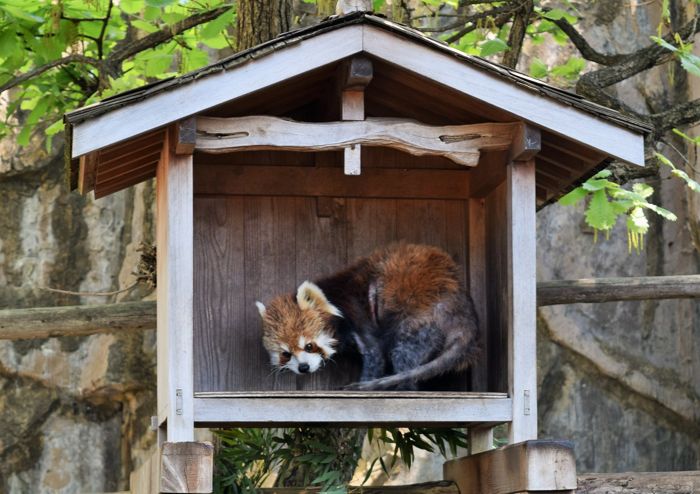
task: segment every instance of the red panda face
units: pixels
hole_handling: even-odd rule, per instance
[[[296,299],[290,295],[277,297],[266,308],[261,302],[255,302],[263,320],[263,343],[270,355],[271,364],[277,369],[286,369],[298,374],[311,373],[316,371],[336,352],[335,347],[337,342],[333,337],[334,332],[331,323],[332,317],[341,315],[339,310],[328,301],[320,289],[312,283],[304,282],[298,289]]]

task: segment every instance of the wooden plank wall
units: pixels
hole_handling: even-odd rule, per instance
[[[298,377],[289,373],[275,374],[271,372],[268,355],[262,347],[260,319],[254,303],[257,299],[266,303],[275,295],[293,291],[301,282],[329,274],[377,248],[399,240],[436,245],[446,249],[461,266],[466,280],[468,253],[468,200],[456,200],[373,198],[327,198],[322,201],[315,197],[211,195],[195,194],[194,208],[195,334],[195,391],[243,391],[335,389],[354,380],[357,372],[357,363],[330,363],[328,368],[309,376]],[[432,384],[443,390],[469,390],[468,373],[456,376],[448,376]],[[377,153],[380,159],[368,166],[398,167],[406,163],[405,155],[394,153]],[[335,166],[329,156],[313,161],[313,155],[307,153],[311,166]],[[279,163],[280,155],[268,155],[263,164]],[[251,153],[244,158],[238,157],[236,164],[252,164]],[[504,339],[496,350],[506,348]],[[199,179],[195,165],[195,188]],[[495,361],[505,364],[499,355]]]
[[[488,322],[487,339],[485,344],[490,371],[488,375],[488,391],[508,392],[507,358],[508,298],[507,283],[508,267],[507,250],[508,242],[507,235],[506,186],[503,182],[491,192],[485,201],[486,253],[485,257],[486,273],[485,279],[486,287],[486,318]]]

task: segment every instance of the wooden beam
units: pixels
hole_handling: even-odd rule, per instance
[[[535,238],[536,218],[535,163],[532,159],[526,162],[514,162],[507,167],[507,240],[508,330],[508,371],[509,393],[513,400],[513,420],[509,425],[509,443],[516,443],[537,438],[536,319],[536,243]]]
[[[196,138],[196,117],[191,117],[180,121],[176,125],[176,137],[175,150],[177,154],[193,154],[195,148]]]
[[[93,190],[95,185],[97,164],[99,160],[99,151],[95,151],[79,157],[79,168],[78,189],[79,193],[84,195]]]
[[[194,194],[227,195],[299,196],[326,197],[347,197],[449,199],[463,199],[469,195],[469,174],[464,170],[448,170],[369,168],[360,176],[349,177],[336,167],[241,166],[226,166],[198,164],[195,170]]]
[[[700,275],[686,275],[678,276],[607,278],[546,281],[538,283],[537,298],[538,306],[579,303],[598,303],[616,301],[622,301],[693,298],[700,298]]]
[[[621,494],[662,494],[695,493],[700,492],[700,471],[680,471],[676,472],[643,472],[621,473],[591,473],[579,475],[577,492],[584,494],[606,494],[610,493]]]
[[[415,155],[440,155],[466,166],[477,166],[480,151],[501,150],[509,149],[518,124],[506,123],[492,123],[444,126],[430,126],[404,119],[369,119],[362,121],[327,122],[321,123],[303,123],[268,116],[230,118],[198,117],[197,122],[198,134],[196,148],[199,152],[224,153],[243,150],[258,150],[325,151],[342,149],[355,144],[392,147]]]
[[[157,327],[158,416],[160,425],[167,419],[167,442],[188,442],[194,439],[193,406],[193,366],[193,286],[194,282],[193,265],[193,155],[176,155],[175,132],[167,133],[163,156],[158,165],[156,179],[156,202],[157,207],[156,236],[158,249],[157,262]]]
[[[525,123],[519,123],[513,137],[513,143],[511,148],[509,161],[526,161],[535,157],[541,151],[541,135],[539,129]]]
[[[74,125],[73,136],[72,157],[76,157],[127,139],[152,129],[167,125],[178,120],[282,82],[320,67],[337,62],[362,51],[362,38],[363,26],[349,26],[341,30],[332,31],[289,45],[280,50],[271,50],[263,56],[255,57],[255,70],[248,70],[250,64],[243,65],[242,70],[224,70],[190,81],[187,85],[172,91],[162,91],[148,98]],[[182,89],[187,96],[183,97]]]
[[[522,120],[573,140],[588,148],[595,148],[603,153],[640,166],[644,166],[644,152],[643,135],[543,95],[536,94],[528,88],[522,88],[513,82],[491,72],[483,70],[464,60],[465,55],[456,50],[445,49],[438,41],[426,39],[424,43],[416,43],[379,27],[364,26],[363,48],[366,53],[381,60],[472,97],[507,112]]]
[[[156,301],[141,301],[99,305],[71,306],[0,310],[0,339],[12,340],[85,335],[135,330],[155,329],[156,325]],[[671,299],[700,298],[700,275],[642,277],[548,281],[537,282],[537,305],[542,306],[562,304]]]
[[[498,424],[511,420],[512,400],[504,393],[424,392],[376,392],[370,393],[346,391],[342,392],[286,392],[270,392],[248,393],[225,392],[195,393],[195,420],[199,427],[225,423],[231,426],[291,426],[301,424],[334,425],[384,424],[405,425],[412,424],[452,424],[463,427],[468,423],[482,424],[487,423]]]
[[[348,492],[360,492],[363,494],[460,494],[455,483],[447,481],[437,481],[406,485],[388,485],[374,487],[365,485],[359,486],[348,486]],[[261,488],[256,491],[262,494],[305,494],[320,493],[321,488],[316,486],[308,486],[306,487],[279,487]]]
[[[508,494],[530,492],[563,491],[573,491],[577,487],[576,466],[572,443],[564,441],[541,441],[528,441],[445,462],[443,469],[444,479],[454,481],[458,486],[460,494]]]
[[[127,302],[115,304],[53,307],[48,307],[25,309],[5,309],[0,311],[0,339],[16,340],[68,336],[82,336],[101,333],[108,333],[135,330],[155,329],[156,325],[155,308],[155,302],[146,301],[144,302]]]
[[[205,442],[165,442],[162,447],[161,453],[160,480],[160,493],[211,493],[213,489],[213,467],[214,449],[211,443]]]
[[[341,66],[342,74],[340,78],[341,88],[341,117],[343,121],[363,121],[365,117],[365,88],[371,81],[373,77],[373,67],[370,59],[360,56],[355,56]],[[354,144],[344,148],[344,174],[349,175],[361,175],[361,157],[362,153],[360,144]]]

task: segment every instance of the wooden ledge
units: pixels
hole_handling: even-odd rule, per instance
[[[431,126],[410,120],[387,118],[370,118],[363,120],[315,123],[301,122],[271,116],[251,116],[230,118],[197,117],[197,135],[195,149],[206,153],[225,153],[244,150],[267,150],[271,149],[308,152],[338,150],[359,144],[371,146],[386,146],[416,155],[436,155],[443,156],[459,164],[472,167],[477,165],[481,151],[509,150],[522,124],[516,123],[486,123],[465,125]]]
[[[565,441],[532,440],[449,461],[444,464],[444,479],[453,481],[458,485],[460,494],[509,494],[538,491],[574,491],[577,486],[576,469],[572,443]]]

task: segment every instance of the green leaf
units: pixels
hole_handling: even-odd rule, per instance
[[[494,38],[483,43],[480,47],[480,57],[486,57],[501,52],[506,51],[510,49],[506,42],[499,38]]]
[[[650,203],[648,203],[643,206],[658,214],[664,218],[671,221],[676,221],[677,217],[674,213],[666,209]]]
[[[152,33],[160,30],[159,29],[158,26],[154,25],[153,23],[144,21],[139,19],[135,19],[131,21],[132,25],[138,29],[147,33]]]
[[[680,178],[684,180],[689,188],[695,192],[700,193],[700,184],[688,176],[688,175],[685,171],[675,168],[671,173],[675,176]]]
[[[207,23],[199,32],[201,38],[208,39],[214,38],[224,31],[227,26],[231,25],[234,15],[234,11],[232,8],[227,11],[215,19]]]
[[[651,36],[650,38],[659,45],[673,52],[677,52],[678,48],[675,46],[669,43],[662,38],[657,36]]]
[[[549,72],[549,68],[548,68],[547,64],[538,58],[534,57],[531,62],[530,69],[530,76],[540,79],[546,78]]]
[[[541,13],[542,16],[548,19],[553,20],[558,20],[563,19],[567,20],[571,24],[576,23],[578,19],[565,11],[561,9],[553,9],[546,12]]]
[[[606,191],[601,189],[594,192],[587,210],[585,214],[586,223],[593,228],[599,230],[608,230],[613,227],[617,219],[617,213],[615,212],[608,199]]]
[[[582,187],[577,187],[562,197],[558,201],[560,205],[567,206],[571,206],[576,204],[583,199],[588,195],[588,191]]]

